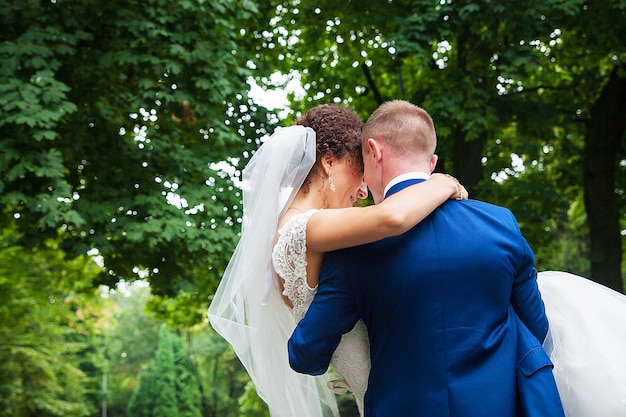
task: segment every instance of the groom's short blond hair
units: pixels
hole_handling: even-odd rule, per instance
[[[392,100],[384,103],[375,110],[364,125],[362,138],[364,149],[367,149],[367,139],[372,138],[384,142],[396,156],[411,155],[422,155],[430,157],[434,154],[437,143],[434,122],[428,113],[423,109],[409,102],[401,100]]]

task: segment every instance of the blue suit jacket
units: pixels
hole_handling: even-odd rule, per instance
[[[290,364],[296,371],[316,375],[326,372],[332,355],[342,336],[361,318],[368,327],[372,365],[365,401],[366,417],[426,416],[433,417],[470,417],[564,416],[551,370],[551,364],[539,341],[545,337],[548,325],[537,284],[533,253],[521,233],[513,214],[506,209],[478,201],[448,201],[408,233],[370,244],[325,254],[318,291],[306,315],[298,325],[288,343]],[[410,180],[393,187],[391,193],[420,180]]]

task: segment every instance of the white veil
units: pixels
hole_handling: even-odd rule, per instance
[[[316,133],[308,127],[295,125],[277,130],[255,153],[243,171],[243,221],[241,238],[228,265],[208,310],[209,320],[215,330],[230,343],[255,385],[259,396],[267,403],[272,417],[309,417],[338,416],[336,401],[332,392],[326,388],[327,378],[298,374],[290,368],[288,361],[287,342],[296,325],[295,320],[280,296],[271,262],[271,254],[279,220],[303,183],[316,159]]]

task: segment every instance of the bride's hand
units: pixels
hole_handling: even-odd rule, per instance
[[[469,198],[469,194],[463,185],[454,177],[452,175],[439,173],[433,173],[428,181],[440,181],[447,186],[451,187],[451,192],[450,199],[465,200]]]

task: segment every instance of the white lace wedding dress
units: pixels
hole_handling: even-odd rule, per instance
[[[279,237],[273,251],[272,260],[275,271],[284,281],[284,290],[283,294],[289,298],[293,305],[292,313],[297,321],[301,320],[312,302],[317,288],[308,287],[306,273],[306,225],[309,219],[317,210],[310,210],[304,213],[294,216],[278,231]],[[360,415],[363,416],[363,401],[367,386],[370,367],[369,342],[366,326],[360,320],[351,331],[344,335],[331,360],[331,365],[334,371],[343,378],[354,395]]]

